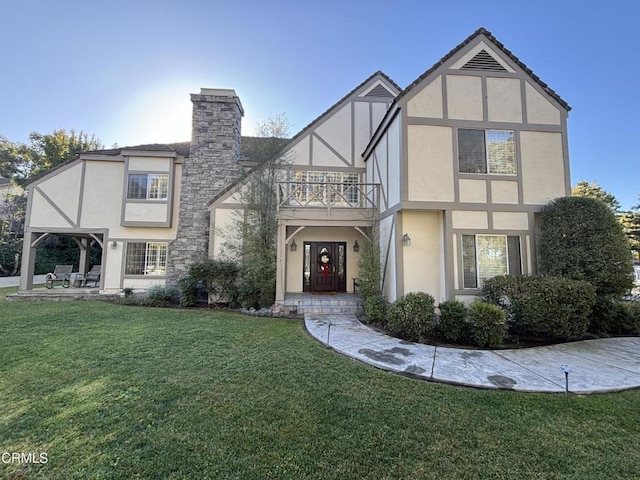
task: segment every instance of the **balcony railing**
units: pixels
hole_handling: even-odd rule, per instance
[[[293,181],[278,183],[278,208],[316,207],[333,208],[377,208],[379,184],[352,183],[310,182],[300,182]]]

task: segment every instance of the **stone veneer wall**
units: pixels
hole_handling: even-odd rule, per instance
[[[209,245],[210,215],[208,204],[215,196],[240,176],[242,169],[239,163],[240,149],[241,121],[244,112],[239,99],[234,90],[202,89],[200,94],[191,94],[191,100],[193,104],[192,139],[189,158],[184,161],[182,175],[178,225],[176,239],[169,244],[167,262],[167,284],[176,285],[186,274],[191,263],[207,258]]]

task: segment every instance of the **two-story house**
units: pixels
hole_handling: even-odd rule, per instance
[[[474,296],[484,279],[503,273],[535,273],[535,216],[548,201],[570,193],[567,129],[568,105],[486,30],[479,29],[403,90],[382,72],[374,73],[291,139],[283,153],[291,164],[287,176],[278,186],[277,303],[283,303],[288,294],[307,292],[352,292],[358,273],[359,241],[376,231],[381,251],[383,292],[391,301],[410,291],[428,291],[438,300]],[[240,206],[236,192],[242,188],[246,145],[260,140],[239,137],[243,106],[233,90],[204,89],[191,97],[194,106],[191,143],[143,146],[80,154],[78,159],[30,183],[21,288],[28,291],[37,244],[52,233],[73,236],[80,247],[80,271],[86,271],[86,249],[102,248],[103,273],[99,288],[104,293],[168,282],[175,283],[197,259],[219,254]]]

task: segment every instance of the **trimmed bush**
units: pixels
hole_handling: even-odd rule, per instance
[[[566,339],[581,335],[587,332],[589,325],[589,316],[595,302],[595,288],[586,282],[557,277],[527,277],[522,283],[520,291],[513,295],[509,309],[512,330],[518,335],[550,339]]]
[[[386,323],[389,307],[389,303],[385,297],[380,295],[368,296],[364,301],[364,310],[367,323],[383,325]]]
[[[179,303],[180,297],[180,292],[177,288],[161,285],[153,285],[147,289],[145,297],[145,303],[151,306],[165,306]]]
[[[538,270],[540,274],[558,276],[588,282],[595,286],[598,295],[624,295],[632,286],[632,267],[630,246],[620,224],[609,207],[601,201],[592,198],[576,197],[567,197],[557,199],[545,206],[540,216],[538,250],[539,255]]]
[[[492,304],[480,301],[476,301],[470,305],[468,312],[468,322],[470,334],[470,338],[475,345],[482,347],[493,347],[502,343],[507,333],[507,326],[505,320],[505,312],[499,307]]]
[[[485,280],[482,285],[481,294],[481,299],[489,303],[500,306],[501,308],[506,309],[510,306],[511,300],[520,290],[525,281],[523,276],[501,275]]]
[[[516,336],[532,337],[548,339],[566,339],[583,334],[588,330],[590,313],[595,301],[595,289],[590,283],[558,277],[544,276],[519,276],[510,278],[495,277],[484,282],[482,289],[482,298],[504,309],[506,314],[510,333]]]
[[[432,296],[423,292],[417,292],[415,293],[409,293],[400,298],[390,307],[386,327],[390,332],[412,341],[421,341],[432,335],[434,330],[435,302]]]
[[[590,320],[589,331],[593,333],[617,335],[637,335],[640,331],[640,305],[636,302],[630,302],[599,296],[596,300],[590,316]]]
[[[439,305],[440,315],[437,331],[440,337],[447,341],[460,343],[468,340],[469,334],[469,325],[467,321],[468,310],[465,304],[460,301],[453,300],[444,302]]]

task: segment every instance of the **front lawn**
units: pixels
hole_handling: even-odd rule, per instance
[[[46,463],[24,465],[0,462],[0,477],[20,479],[265,479],[356,479],[410,479],[637,478],[640,471],[640,391],[582,397],[479,390],[417,381],[378,370],[333,353],[308,337],[300,320],[255,318],[227,312],[129,307],[96,302],[0,302],[0,452],[46,453]]]

